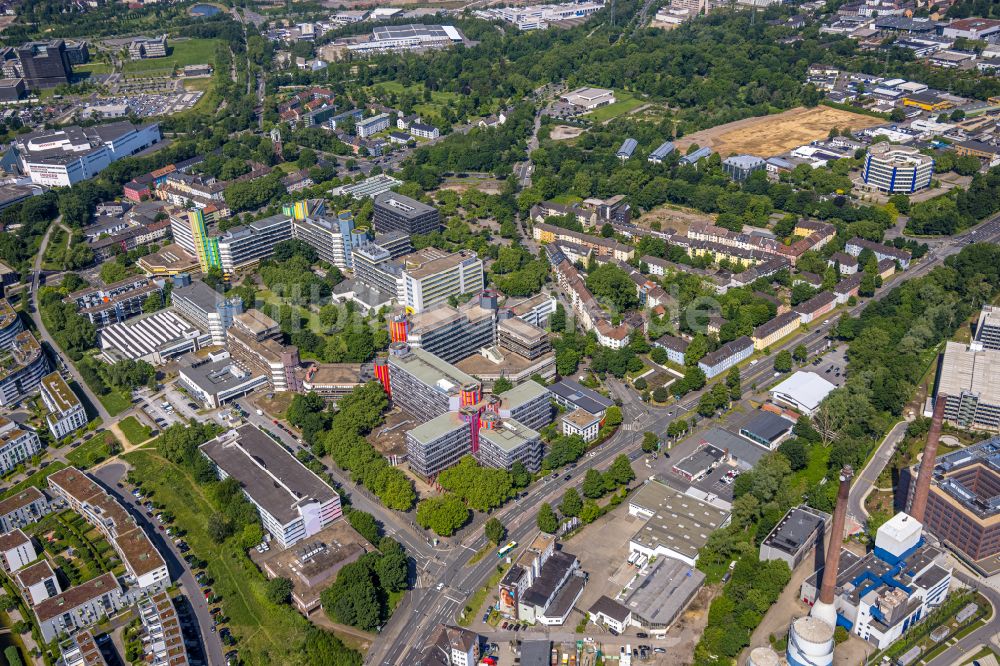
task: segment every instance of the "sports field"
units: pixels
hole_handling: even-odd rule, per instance
[[[832,128],[856,130],[884,123],[883,119],[820,105],[812,108],[799,107],[779,114],[744,119],[687,135],[676,143],[682,152],[694,143],[701,147],[709,147],[724,157],[734,154],[747,153],[763,157],[770,157],[816,140],[827,138]]]
[[[126,61],[123,68],[124,74],[128,76],[155,75],[188,65],[209,63],[214,65],[216,45],[220,42],[216,39],[206,39],[196,38],[173,41],[168,38],[168,57]]]

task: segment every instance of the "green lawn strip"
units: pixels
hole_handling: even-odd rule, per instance
[[[643,100],[635,98],[631,93],[620,91],[615,91],[616,102],[599,108],[584,115],[583,117],[594,122],[602,122],[627,113],[644,104]]]
[[[150,427],[140,423],[135,416],[129,416],[122,420],[118,425],[122,432],[131,444],[136,445],[143,443],[150,438],[152,432]]]
[[[188,65],[199,64],[214,64],[217,39],[188,39],[181,41],[173,41],[169,43],[167,58],[151,58],[126,62],[123,67],[123,73],[127,75],[140,75],[163,71],[168,71]]]
[[[83,443],[75,449],[66,454],[66,458],[69,463],[80,468],[87,468],[97,464],[107,458],[110,454],[108,445],[105,439],[101,435],[97,435],[87,442]],[[109,436],[113,437],[109,432]]]
[[[478,615],[482,606],[490,592],[494,590],[509,567],[509,565],[502,565],[491,576],[488,580],[485,585],[478,589],[470,598],[466,607],[472,610],[465,613],[460,613],[455,620],[462,626],[467,627]]]
[[[153,491],[153,499],[174,515],[177,525],[188,532],[185,537],[195,555],[209,563],[208,572],[213,581],[211,589],[223,598],[221,603],[233,634],[239,641],[240,659],[248,664],[264,664],[291,663],[309,625],[305,619],[290,607],[271,604],[266,599],[264,592],[264,576],[233,541],[217,544],[207,534],[207,520],[216,510],[187,471],[171,463],[149,449],[141,449],[122,456],[133,466],[132,474],[143,482],[143,487]]]
[[[41,489],[47,486],[46,480],[49,475],[67,466],[66,464],[60,461],[54,461],[44,469],[37,471],[22,481],[5,491],[0,499],[5,499],[18,493],[28,487],[33,486]]]
[[[132,402],[126,396],[115,390],[111,390],[110,392],[104,395],[98,394],[98,398],[108,412],[110,416],[115,416],[129,408]]]

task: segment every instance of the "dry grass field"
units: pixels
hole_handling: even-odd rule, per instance
[[[883,123],[882,119],[820,105],[813,108],[800,107],[778,114],[744,119],[687,135],[676,142],[682,152],[694,142],[702,147],[709,147],[724,157],[734,154],[748,153],[764,157],[774,156],[812,141],[826,138],[832,128],[858,130]]]
[[[551,128],[550,133],[550,137],[554,140],[566,140],[576,138],[586,131],[584,128],[564,125],[556,125]]]

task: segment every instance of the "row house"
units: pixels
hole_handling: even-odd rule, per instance
[[[855,237],[848,241],[845,247],[845,251],[849,254],[855,257],[859,256],[863,250],[868,249],[873,253],[878,261],[882,261],[888,259],[897,262],[904,270],[908,269],[912,254],[908,251],[879,243]]]
[[[631,328],[627,323],[612,324],[610,318],[593,296],[576,269],[568,260],[564,259],[556,268],[557,282],[563,289],[570,300],[579,322],[586,331],[595,330],[600,345],[614,349],[620,349],[628,345]]]
[[[855,273],[844,278],[834,286],[833,291],[837,305],[845,304],[852,297],[858,297],[860,284],[864,273]]]
[[[624,244],[614,239],[595,236],[539,222],[533,224],[533,238],[539,243],[552,243],[558,241],[566,241],[590,248],[599,257],[609,257],[619,261],[628,261],[633,258],[635,251],[633,247]]]
[[[793,312],[799,315],[802,324],[806,324],[810,323],[819,317],[832,311],[837,306],[837,299],[833,292],[829,291],[825,291],[800,304],[793,309]]]
[[[762,350],[770,346],[799,329],[801,321],[799,313],[789,311],[778,315],[769,321],[756,327],[753,331],[751,338],[756,350]]]
[[[749,337],[743,336],[723,345],[714,351],[707,354],[698,362],[698,366],[709,380],[750,357],[754,351],[754,343]]]

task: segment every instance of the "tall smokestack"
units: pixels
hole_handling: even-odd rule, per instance
[[[836,613],[834,605],[835,591],[839,569],[839,562],[845,528],[850,486],[853,475],[853,468],[848,465],[843,467],[839,476],[839,485],[836,505],[832,521],[830,538],[818,599],[814,605],[810,614],[832,626],[836,626]]]
[[[936,455],[942,428],[943,415],[947,400],[947,395],[939,394],[936,399],[932,420],[919,469],[915,490],[909,513],[911,517],[922,524],[924,519],[929,491],[936,459]]]

